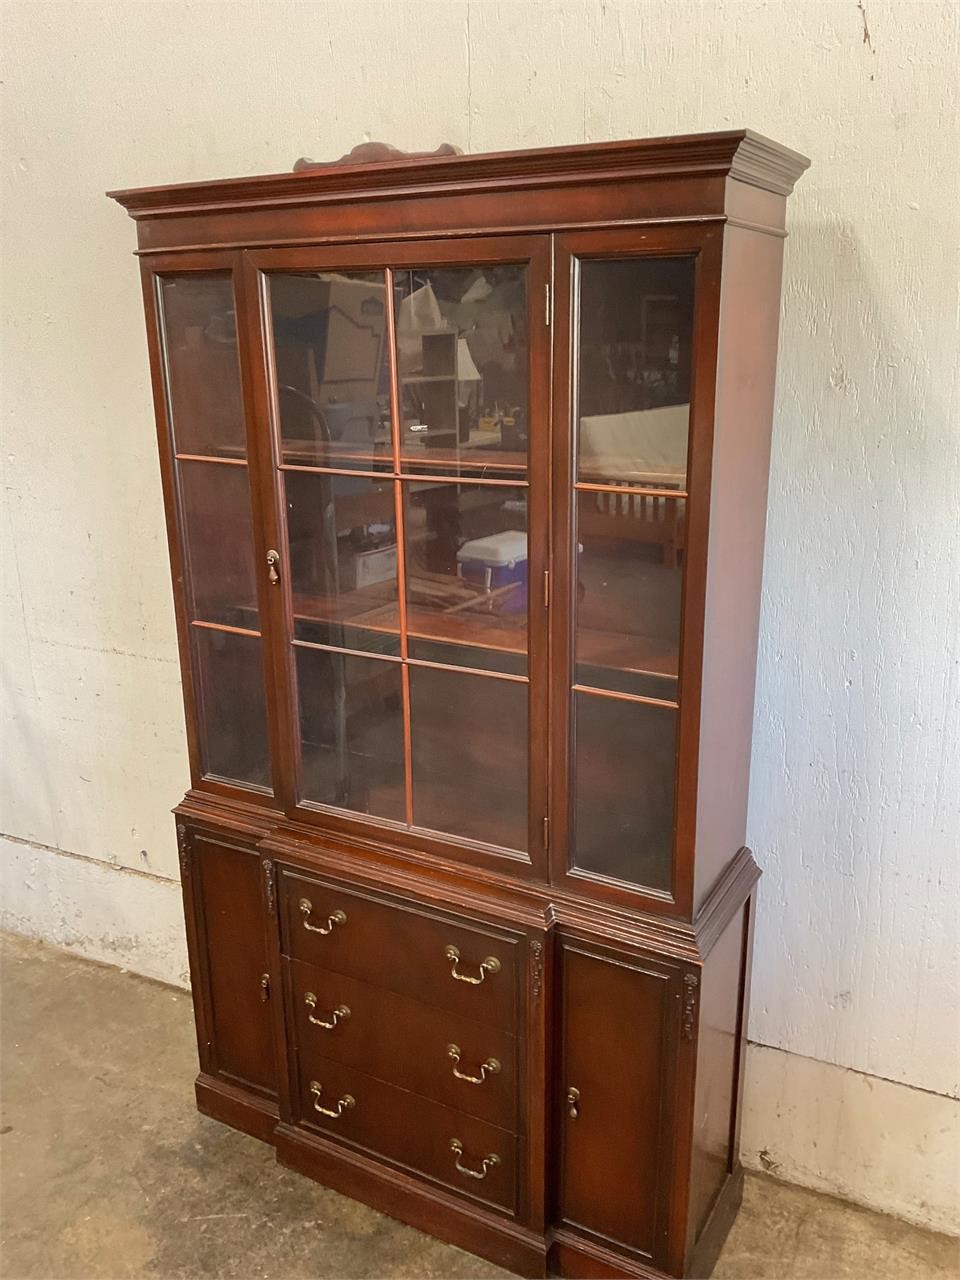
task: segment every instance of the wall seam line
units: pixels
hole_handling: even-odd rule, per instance
[[[176,878],[110,861],[43,843],[4,832],[0,832],[0,838],[31,849],[92,864],[107,870],[116,871],[153,881],[179,887],[180,881]]]
[[[928,1088],[890,1077],[863,1070],[857,1067],[831,1061],[752,1039],[748,1035],[747,1042],[751,1047],[764,1049],[769,1051],[794,1057],[881,1082],[888,1083],[920,1093],[953,1101],[960,1101],[960,1095]]]

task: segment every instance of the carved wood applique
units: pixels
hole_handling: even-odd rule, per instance
[[[266,903],[268,914],[273,917],[276,913],[276,893],[275,870],[273,862],[269,859],[265,859],[262,864],[265,881],[265,885]]]
[[[191,866],[191,849],[187,827],[182,823],[177,823],[177,834],[178,854],[182,880],[190,876]]]
[[[306,157],[298,158],[293,167],[294,172],[326,167],[336,164],[371,164],[402,159],[440,157],[463,154],[461,149],[449,143],[442,143],[434,151],[405,152],[387,143],[371,141],[358,144],[348,153],[333,161],[316,161]]]
[[[685,1039],[692,1040],[694,1028],[697,1000],[697,992],[699,984],[699,976],[694,973],[686,973],[683,978],[684,988],[682,1022],[682,1034]]]
[[[531,960],[531,990],[534,1001],[538,1000],[542,991],[543,967],[543,944],[538,939],[530,942]]]

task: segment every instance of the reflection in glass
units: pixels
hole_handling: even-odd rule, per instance
[[[265,789],[271,786],[260,638],[192,626],[191,633],[198,700],[201,761],[204,774]]]
[[[389,374],[385,342],[386,312],[385,274],[381,271],[274,275],[269,278],[277,397],[283,458],[286,463],[318,464],[367,470],[392,466],[389,400]]]
[[[242,457],[245,452],[245,437],[236,336],[236,319],[232,283],[229,275],[192,274],[161,279],[160,300],[164,354],[166,363],[168,407],[177,452],[200,455]]]
[[[182,517],[191,619],[257,629],[258,623],[248,473],[246,466],[197,461],[180,461],[179,466]]]
[[[576,683],[669,700],[676,698],[682,575],[678,558],[683,532],[683,500],[625,493],[580,491],[577,503],[578,568],[577,572]]]
[[[298,639],[352,649],[394,654],[400,651],[397,582],[397,544],[393,481],[326,473],[286,472],[284,476],[294,616],[294,634]]]
[[[527,491],[521,488],[407,480],[403,485],[408,647],[410,657],[519,674],[526,672],[528,590]]]
[[[297,646],[296,656],[303,769],[302,792],[304,799],[378,817],[404,821],[405,804],[401,669],[398,663]]]
[[[410,679],[414,825],[523,852],[528,847],[527,780],[528,687],[525,683],[414,666],[409,668]]]
[[[574,726],[575,760],[573,866],[643,887],[670,891],[674,806],[676,710],[584,692],[576,694]]]
[[[617,483],[685,489],[691,365],[694,265],[691,258],[639,258],[628,260],[585,261],[580,265],[578,367],[578,479],[596,483]]]
[[[401,418],[401,451],[405,470],[416,472],[443,469],[460,474],[521,474],[526,465],[529,408],[527,311],[525,267],[517,265],[478,266],[395,271],[396,336]]]

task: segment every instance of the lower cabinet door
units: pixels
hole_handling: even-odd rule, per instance
[[[561,1039],[557,1105],[561,1152],[558,1194],[559,1218],[567,1227],[609,1246],[623,1246],[659,1264],[667,1245],[672,1110],[672,1080],[678,1036],[677,976],[670,967],[639,957],[617,957],[568,938],[561,943]]]
[[[204,1068],[232,1083],[276,1097],[277,1083],[272,1002],[272,978],[268,971],[260,860],[256,853],[194,832],[190,838],[190,881],[196,933],[192,951],[193,983],[199,994],[198,1024],[206,1044]]]

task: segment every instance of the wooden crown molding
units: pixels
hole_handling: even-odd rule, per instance
[[[322,164],[286,173],[113,191],[106,193],[138,220],[202,211],[226,212],[254,207],[304,205],[317,201],[372,199],[450,189],[465,194],[473,190],[579,184],[617,179],[672,178],[688,175],[727,176],[786,197],[809,163],[806,157],[747,129],[684,136],[469,155],[433,154],[360,162]]]

